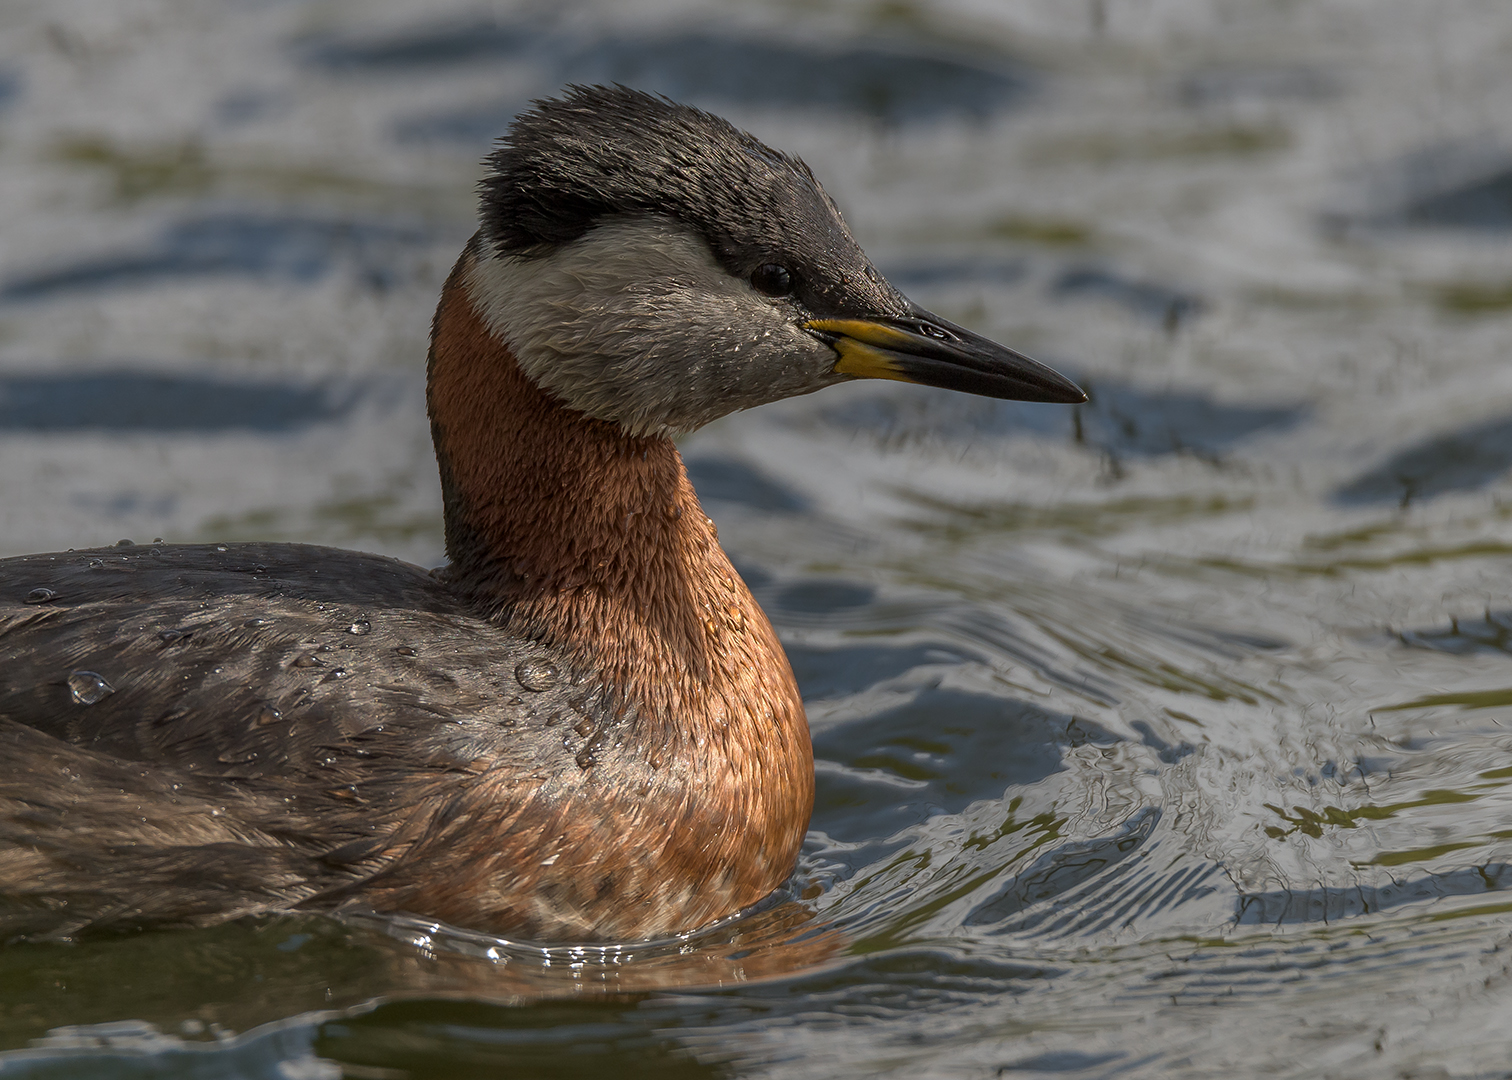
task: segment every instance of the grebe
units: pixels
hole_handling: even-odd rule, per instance
[[[128,546],[0,560],[0,938],[65,938],[85,931],[210,924],[253,913],[364,906],[536,941],[626,941],[689,931],[761,900],[792,872],[813,804],[813,756],[801,697],[773,629],[721,549],[671,439],[732,412],[860,377],[895,379],[1011,399],[1079,403],[1083,392],[1056,372],[919,308],[877,274],[809,169],[711,114],[622,87],[575,87],[517,117],[481,184],[480,226],[445,284],[431,331],[427,399],[443,494],[448,566],[431,573],[389,558],[292,543]]]

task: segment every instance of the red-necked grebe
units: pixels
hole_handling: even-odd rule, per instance
[[[391,559],[298,544],[151,545],[0,560],[0,938],[66,936],[93,929],[208,924],[255,912],[356,906],[413,913],[528,940],[638,940],[692,929],[756,902],[790,875],[812,810],[814,766],[804,709],[783,649],[703,514],[671,438],[734,411],[869,376],[1015,399],[1077,403],[1082,391],[1052,370],[918,308],[878,274],[807,167],[706,113],[622,88],[577,88],[518,117],[482,181],[480,227],[445,284],[433,326],[427,396],[443,492],[448,567],[433,574]]]

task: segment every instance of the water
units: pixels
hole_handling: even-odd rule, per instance
[[[1511,368],[1512,10],[1501,4],[1091,0],[1084,4],[682,2],[558,5],[76,0],[0,11],[0,544],[4,554],[109,544],[124,534],[180,541],[299,539],[440,561],[439,499],[421,397],[425,334],[439,284],[468,234],[476,164],[517,107],[569,79],[621,78],[716,109],[813,165],[882,269],[926,306],[1076,375],[1093,395],[1080,409],[992,402],[883,383],[850,385],[722,421],[684,441],[691,475],[734,558],[783,636],[807,699],[818,757],[818,807],[797,877],[761,912],[688,938],[615,950],[543,950],[410,920],[295,918],[0,952],[0,1072],[35,1076],[930,1076],[1505,1075],[1512,988]]]
[[[115,690],[106,679],[98,673],[82,669],[70,672],[65,681],[73,701],[82,705],[96,704]]]

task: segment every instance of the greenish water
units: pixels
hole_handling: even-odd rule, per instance
[[[1078,410],[986,401],[890,384],[853,384],[724,420],[684,441],[690,472],[729,550],[783,637],[806,697],[818,759],[818,808],[797,874],[764,911],[686,939],[617,950],[542,950],[412,920],[275,918],[200,931],[0,948],[0,1076],[721,1077],[1506,1076],[1512,991],[1512,309],[1507,288],[1512,225],[1512,9],[1490,1],[1457,5],[1101,0],[1084,4],[587,2],[578,6],[160,0],[0,7],[0,555],[136,540],[303,539],[440,562],[439,500],[422,401],[424,341],[439,284],[468,234],[477,162],[519,106],[572,80],[622,80],[710,107],[810,161],[883,271],[920,303],[1077,375],[1093,398]]]

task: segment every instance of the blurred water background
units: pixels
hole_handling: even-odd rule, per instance
[[[572,81],[622,81],[712,109],[811,163],[882,270],[921,303],[1080,377],[1093,399],[1078,409],[985,401],[893,384],[855,384],[724,420],[683,442],[692,475],[732,554],[783,635],[807,698],[819,760],[817,813],[788,905],[694,938],[630,951],[534,951],[413,921],[297,919],[0,951],[0,1076],[717,1077],[1507,1076],[1512,1043],[1512,363],[1512,5],[1391,0],[573,0],[6,0],[0,4],[0,555],[153,538],[306,540],[441,562],[440,505],[422,398],[427,323],[443,276],[469,233],[479,161],[519,107]]]

